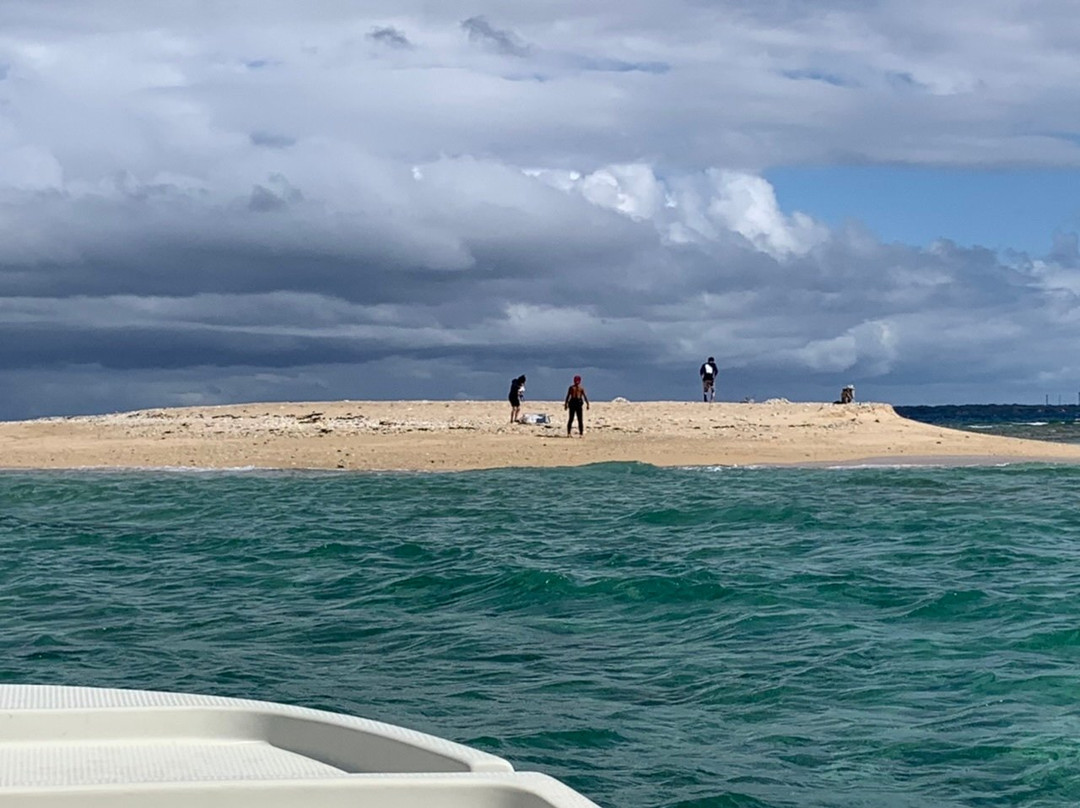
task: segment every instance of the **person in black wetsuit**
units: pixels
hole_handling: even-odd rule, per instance
[[[578,424],[579,435],[583,437],[583,408],[589,408],[589,401],[585,389],[581,384],[581,376],[575,376],[573,384],[569,388],[564,403],[564,409],[568,410],[567,435],[570,436],[573,422],[576,416]]]
[[[509,422],[514,423],[519,419],[521,398],[523,397],[526,379],[525,374],[512,379],[508,398],[512,408]]]

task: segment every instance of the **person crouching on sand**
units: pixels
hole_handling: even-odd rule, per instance
[[[581,384],[581,376],[575,375],[572,384],[569,388],[564,403],[564,409],[568,410],[567,435],[570,436],[573,422],[576,416],[578,424],[579,435],[583,437],[583,408],[589,408],[589,401],[585,389]]]
[[[520,414],[520,405],[525,389],[526,376],[522,375],[512,380],[508,398],[512,408],[510,418],[511,423],[518,421]]]

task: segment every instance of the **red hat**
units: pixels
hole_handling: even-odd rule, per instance
[[[575,384],[580,383],[581,379],[581,375],[575,375],[573,380]]]

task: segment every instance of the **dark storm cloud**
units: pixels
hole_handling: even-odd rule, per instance
[[[470,41],[489,46],[501,54],[521,57],[529,56],[531,50],[530,46],[522,42],[512,31],[496,29],[482,16],[468,18],[461,22],[461,26],[468,34]]]
[[[472,260],[456,271],[397,267],[377,251],[324,257],[300,252],[273,255],[255,244],[226,258],[220,244],[198,254],[172,242],[146,242],[112,282],[105,261],[82,269],[101,286],[82,290],[70,273],[58,280],[42,271],[37,297],[11,297],[2,312],[8,327],[0,359],[13,369],[97,363],[107,369],[181,368],[191,364],[279,368],[376,362],[397,356],[405,360],[463,358],[477,367],[508,363],[551,364],[553,358],[594,368],[635,367],[662,380],[668,367],[681,366],[700,353],[714,353],[730,369],[881,375],[926,363],[942,366],[938,340],[947,335],[954,354],[950,364],[955,379],[972,375],[963,367],[999,333],[1002,345],[1034,327],[1047,327],[1046,319],[1030,314],[1046,307],[1044,281],[1034,266],[1006,266],[986,250],[964,250],[943,242],[930,251],[860,242],[860,234],[802,234],[793,220],[779,220],[774,227],[797,232],[767,244],[777,255],[755,248],[750,238],[727,231],[677,245],[665,233],[684,222],[680,208],[664,208],[641,220],[585,201],[569,190],[562,215],[552,222],[562,242],[523,251],[528,221],[500,210],[491,228],[461,234]],[[483,206],[445,212],[440,227],[482,220]],[[770,210],[744,211],[748,220],[767,218]],[[738,175],[725,181],[740,187]]]
[[[404,33],[397,29],[391,26],[377,27],[367,34],[368,38],[380,43],[394,48],[411,49],[412,45]]]

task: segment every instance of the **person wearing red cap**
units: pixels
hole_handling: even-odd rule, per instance
[[[573,383],[569,388],[564,403],[564,409],[569,411],[567,426],[567,435],[570,436],[573,422],[576,416],[578,424],[579,435],[583,437],[583,408],[589,408],[589,401],[585,389],[581,384],[581,375],[575,375]]]

